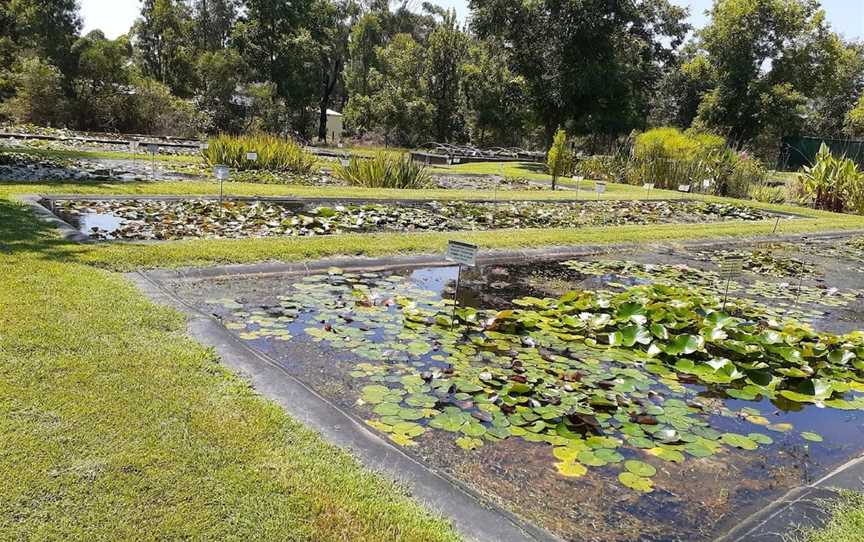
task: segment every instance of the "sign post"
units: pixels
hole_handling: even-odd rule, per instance
[[[149,154],[150,152],[151,158],[151,179],[155,181],[156,175],[156,170],[155,157],[160,147],[156,144],[151,143],[147,145],[147,150]]]
[[[224,193],[223,188],[224,181],[228,179],[230,175],[230,171],[228,167],[224,165],[216,165],[213,169],[214,175],[220,183],[220,195],[219,197],[220,207],[222,206]]]
[[[603,181],[598,181],[596,182],[595,183],[595,191],[597,195],[597,200],[599,201],[600,199],[600,195],[606,192],[607,183]]]
[[[463,265],[469,267],[476,267],[477,264],[476,259],[478,248],[476,245],[450,240],[448,243],[447,251],[445,257],[446,260],[456,263],[457,267],[457,274],[450,325],[451,331],[455,320],[455,311],[458,304],[458,298],[461,276],[461,270]]]
[[[730,255],[725,258],[721,265],[721,277],[726,276],[726,283],[723,302],[723,306],[722,310],[725,311],[731,279],[740,275],[743,270],[744,260],[743,256],[737,255]]]
[[[692,187],[692,185],[688,184],[683,184],[678,186],[678,191],[682,194],[681,196],[683,200],[684,194],[688,194],[691,193]]]
[[[646,199],[650,199],[650,194],[652,189],[653,190],[655,186],[655,183],[644,183],[642,188],[646,190]]]
[[[137,159],[137,154],[139,146],[139,142],[137,141],[130,141],[129,144],[130,149],[133,155],[133,167],[136,163]]]
[[[574,183],[575,181],[576,191],[576,197],[577,201],[579,199],[579,195],[580,183],[584,180],[584,176],[578,175],[573,177]]]
[[[703,200],[707,200],[707,198],[708,192],[712,185],[712,180],[710,179],[703,179],[702,184]]]
[[[253,162],[257,162],[258,158],[258,154],[255,152],[247,152],[246,155],[247,160]]]

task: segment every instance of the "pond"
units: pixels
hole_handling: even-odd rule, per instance
[[[843,240],[832,243],[780,244],[722,250],[680,249],[657,253],[635,251],[599,257],[493,265],[462,273],[458,307],[452,304],[457,269],[437,266],[378,272],[331,270],[305,276],[259,276],[180,280],[169,285],[178,295],[218,318],[241,339],[277,360],[287,371],[427,465],[454,476],[498,504],[568,540],[709,540],[779,494],[813,480],[864,449],[864,336],[859,332],[864,304],[864,242]],[[720,276],[718,264],[730,251],[745,256],[745,271],[733,281]]]
[[[389,202],[338,200],[266,200],[232,199],[228,200],[164,198],[95,200],[65,198],[43,200],[43,205],[93,239],[108,240],[165,240],[191,238],[229,238],[283,236],[310,236],[391,231],[444,231],[516,228],[571,228],[609,225],[718,222],[729,220],[764,220],[778,215],[742,205],[687,200],[546,202],[542,201],[511,201],[489,202],[461,201],[411,201]]]

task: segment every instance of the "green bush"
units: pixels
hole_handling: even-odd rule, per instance
[[[547,172],[553,177],[552,186],[554,191],[555,185],[558,177],[569,174],[573,167],[573,154],[567,145],[567,135],[565,130],[559,128],[554,137],[552,145],[547,154],[547,164],[546,162]]]
[[[864,172],[859,171],[856,163],[850,159],[834,157],[827,146],[823,143],[820,148],[813,166],[804,168],[799,175],[799,181],[803,190],[816,208],[838,212],[848,211],[864,215]]]
[[[787,199],[787,195],[785,187],[781,186],[755,185],[757,186],[751,186],[749,192],[749,197],[754,200],[764,203],[777,204],[781,204],[785,203]]]
[[[379,188],[396,188],[400,189],[415,188],[423,188],[429,185],[432,179],[424,166],[413,161],[409,154],[398,154],[383,152],[379,152],[371,159],[356,157],[352,158],[347,166],[337,165],[334,169],[334,176],[355,186]]]
[[[683,132],[676,128],[666,127],[662,128],[656,128],[636,136],[634,146],[634,157],[640,159],[650,157],[661,157],[673,160],[688,160],[722,150],[726,147],[726,142],[723,137],[711,134],[692,131]]]
[[[208,165],[213,166],[219,164],[226,165],[237,171],[246,171],[263,170],[277,172],[288,172],[304,175],[311,173],[316,163],[315,156],[307,152],[299,145],[293,141],[269,135],[261,134],[250,136],[239,136],[221,135],[210,140],[207,148],[201,152]],[[256,161],[249,160],[246,155],[251,152],[255,152],[258,156]]]

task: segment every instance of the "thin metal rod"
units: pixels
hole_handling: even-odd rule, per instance
[[[725,290],[724,294],[724,298],[723,302],[722,311],[726,312],[725,311],[728,297],[728,293],[731,280],[731,274],[727,276],[727,281]]]
[[[461,264],[457,264],[457,275],[455,288],[453,302],[454,300],[453,307],[451,313],[451,323],[450,328],[452,332],[455,321],[455,312],[458,302],[458,296],[460,284],[461,276]]]

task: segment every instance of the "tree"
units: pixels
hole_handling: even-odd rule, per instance
[[[219,50],[204,52],[200,55],[196,63],[196,72],[199,85],[195,98],[198,108],[206,112],[209,121],[208,132],[235,132],[241,128],[242,114],[239,107],[233,102],[238,89],[244,79],[244,67],[240,55],[233,49]]]
[[[205,51],[217,51],[227,47],[238,15],[239,0],[194,0],[193,11],[194,31],[198,47]]]
[[[135,23],[132,29],[137,62],[145,76],[153,78],[168,86],[178,96],[191,96],[194,88],[194,39],[191,12],[187,4],[182,0],[142,0],[141,16]]]
[[[850,110],[845,116],[844,129],[845,134],[851,137],[859,137],[864,136],[864,95],[858,101],[855,107]]]
[[[30,123],[44,126],[59,125],[65,121],[66,101],[62,87],[63,78],[60,70],[46,60],[39,57],[29,57],[23,59],[13,77],[15,88],[15,95],[2,104],[2,113],[19,123]]]
[[[8,40],[7,45],[19,54],[24,51],[43,57],[52,65],[60,69],[63,74],[71,74],[75,64],[75,60],[70,50],[79,33],[82,24],[77,0],[6,0],[0,3],[0,23],[4,40]]]
[[[530,114],[527,104],[529,100],[525,79],[510,70],[500,44],[492,42],[479,42],[472,45],[469,51],[468,60],[462,67],[462,90],[465,114],[471,141],[480,146],[521,146],[524,142]]]
[[[672,60],[672,53],[681,43],[689,27],[683,22],[687,10],[673,6],[666,0],[649,0],[641,2],[611,2],[607,0],[540,0],[529,2],[518,0],[470,0],[473,31],[482,39],[494,37],[509,48],[511,69],[526,80],[533,108],[544,128],[548,143],[559,124],[569,125],[579,132],[621,133],[644,124],[651,94],[662,73],[662,66]]]
[[[108,41],[101,31],[94,31],[79,39],[73,46],[72,52],[77,58],[76,77],[72,83],[75,100],[77,127],[92,130],[121,130],[126,115],[124,111],[128,106],[128,92],[129,76],[127,67],[132,51],[130,43],[126,37]]]
[[[565,130],[559,128],[556,132],[550,149],[547,154],[547,171],[552,177],[552,190],[556,190],[556,182],[559,177],[571,171],[573,166],[573,155],[567,145],[567,135]]]
[[[394,141],[398,144],[409,145],[417,144],[430,137],[434,107],[427,98],[428,94],[424,78],[424,69],[423,48],[408,34],[397,34],[387,46],[379,49],[377,55],[381,63],[380,71],[374,68],[370,73],[370,94],[373,98],[371,105],[375,125],[381,128],[387,141]]]
[[[278,94],[293,113],[292,122],[294,129],[302,133],[307,133],[312,123],[311,107],[318,101],[320,87],[316,67],[319,60],[317,44],[309,29],[308,23],[313,22],[312,0],[247,0],[245,12],[238,23],[234,33],[234,42],[243,58],[252,71],[250,78],[257,81],[270,81],[275,83]]]
[[[335,2],[328,0],[321,0],[315,4],[316,23],[313,32],[313,38],[317,45],[317,63],[320,76],[318,138],[322,141],[326,141],[327,135],[327,111],[330,107],[336,87],[341,81],[346,58],[348,54],[348,43],[351,32],[351,21],[356,17],[356,6],[349,0],[339,0]]]
[[[426,44],[425,75],[430,101],[434,108],[433,119],[433,132],[436,139],[443,142],[460,139],[464,132],[464,121],[459,107],[460,103],[459,96],[462,72],[461,67],[468,52],[469,38],[457,27],[455,10],[444,13],[443,22],[431,33]]]
[[[706,95],[698,109],[698,123],[706,127],[728,133],[732,141],[738,143],[746,142],[756,137],[764,122],[772,119],[761,106],[777,103],[769,94],[778,90],[775,86],[789,80],[780,76],[783,57],[805,38],[808,32],[821,23],[816,0],[715,0],[711,13],[711,21],[700,33],[701,47],[706,53],[716,75],[716,86]]]

